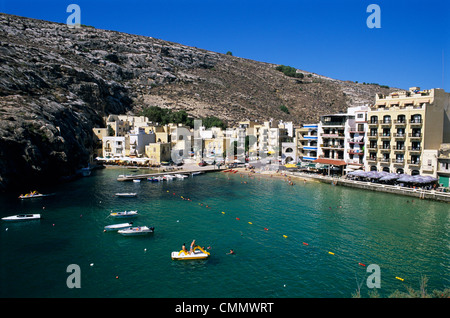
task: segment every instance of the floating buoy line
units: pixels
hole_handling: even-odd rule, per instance
[[[298,247],[302,247],[306,248],[307,247],[316,249],[321,252],[334,256],[342,258],[349,258],[342,255],[337,254],[331,251],[325,250],[317,246],[311,245],[307,242],[302,241],[298,245]],[[366,264],[363,263],[359,260],[352,260],[348,259],[353,263],[363,268],[366,268]],[[212,209],[212,207],[207,204],[203,202],[198,202],[198,206],[205,208]],[[289,236],[283,233],[282,236],[285,240],[289,239],[295,241],[296,239]],[[192,199],[184,197],[185,196],[180,195],[180,199],[191,202],[195,202]],[[177,193],[167,190],[166,193],[170,194],[174,197],[176,197]],[[404,283],[405,279],[395,275],[395,279],[399,280]],[[268,228],[262,226],[261,229],[265,232],[269,232]],[[226,211],[221,210],[217,210],[223,215],[227,215]],[[236,222],[242,219],[239,217],[235,217]],[[247,221],[248,225],[253,225],[253,222]],[[271,233],[275,234],[277,232],[270,230]]]

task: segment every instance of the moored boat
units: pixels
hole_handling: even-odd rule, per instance
[[[21,214],[17,215],[14,215],[2,218],[3,221],[22,221],[33,220],[37,220],[41,218],[41,215],[39,214]]]
[[[154,227],[150,227],[150,228],[146,226],[140,226],[136,227],[132,227],[120,230],[117,232],[125,236],[145,235],[154,232]]]
[[[164,180],[169,181],[169,180],[173,180],[175,177],[171,175],[164,175]]]
[[[122,212],[112,212],[111,211],[110,216],[117,218],[134,217],[138,215],[138,212],[136,211],[124,211]]]
[[[187,176],[182,174],[175,174],[175,177],[179,179],[183,179],[188,177]]]
[[[125,229],[133,226],[133,222],[128,222],[130,223],[125,223],[115,224],[109,225],[104,227],[104,231],[115,231]]]

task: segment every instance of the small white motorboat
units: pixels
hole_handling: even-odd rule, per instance
[[[206,251],[199,246],[196,246],[191,254],[189,251],[182,251],[184,250],[178,251],[180,252],[175,251],[171,253],[171,258],[174,260],[190,260],[201,259],[205,259],[209,257],[210,253]]]
[[[169,180],[173,180],[175,177],[172,175],[164,175],[164,180],[169,181]]]
[[[187,178],[187,176],[182,174],[175,174],[176,178],[181,179]]]
[[[139,183],[142,181],[139,179],[133,179],[133,182],[135,183]]]
[[[115,195],[118,197],[136,197],[137,195],[137,193],[116,193]]]
[[[146,226],[140,226],[136,227],[132,227],[125,229],[120,230],[117,232],[125,236],[126,236],[144,235],[155,232],[154,231],[154,227],[150,227],[150,228]]]
[[[124,211],[122,212],[112,212],[111,211],[110,216],[117,218],[134,217],[138,215],[138,212],[136,211]]]
[[[134,222],[128,222],[130,223],[125,223],[115,224],[109,225],[104,227],[104,231],[115,231],[124,229],[132,227],[133,223]]]
[[[20,215],[16,215],[5,217],[2,218],[3,221],[22,221],[33,220],[37,220],[41,218],[41,215],[39,214],[18,214]]]

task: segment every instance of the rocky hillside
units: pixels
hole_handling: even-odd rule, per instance
[[[67,25],[3,14],[0,14],[0,189],[17,188],[28,190],[43,182],[53,182],[63,176],[72,175],[75,170],[87,164],[93,148],[92,127],[102,126],[102,116],[112,113],[137,113],[142,107],[154,105],[175,109],[185,109],[192,117],[215,116],[225,120],[231,125],[244,118],[261,121],[272,119],[292,120],[297,123],[316,122],[321,114],[344,111],[347,106],[373,102],[375,93],[388,93],[390,90],[374,85],[366,85],[340,81],[304,71],[298,71],[305,75],[303,79],[289,77],[274,69],[276,65],[244,59],[147,37],[97,29],[85,26],[72,30]],[[281,105],[287,106],[289,114],[280,110]]]

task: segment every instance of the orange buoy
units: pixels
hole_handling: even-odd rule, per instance
[[[304,245],[308,246],[310,244],[303,242],[303,246]]]
[[[268,228],[264,228],[265,231],[268,231]]]
[[[357,263],[361,266],[364,266],[365,268],[366,265],[362,263]]]
[[[240,220],[240,218],[236,217],[236,220]]]

